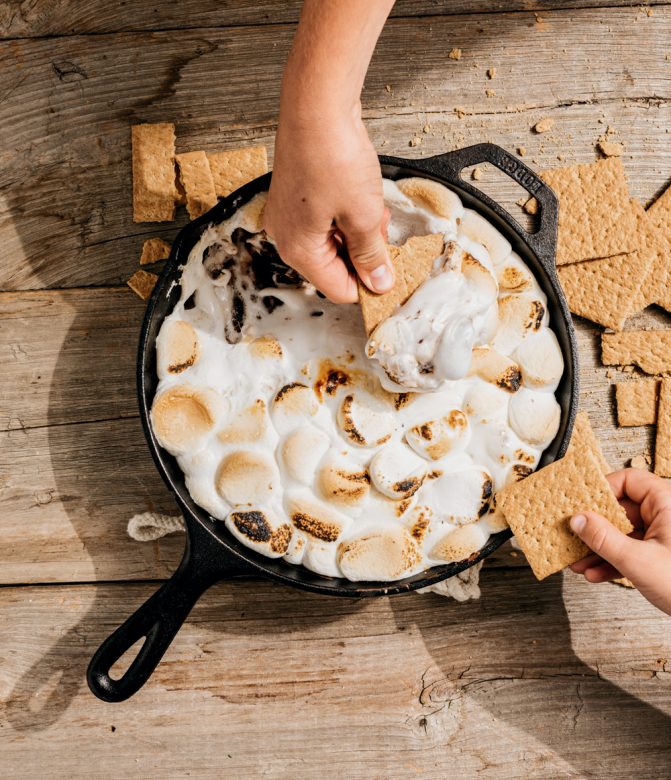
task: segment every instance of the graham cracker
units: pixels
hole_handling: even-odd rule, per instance
[[[148,300],[151,295],[156,283],[158,280],[158,275],[142,270],[138,270],[127,280],[127,285],[143,300]]]
[[[665,378],[661,383],[659,398],[658,415],[655,451],[654,471],[658,476],[667,477],[671,477],[671,379]]]
[[[655,379],[644,379],[635,381],[615,383],[618,425],[622,427],[638,426],[655,424],[657,420],[657,411],[659,392],[659,381]]]
[[[207,153],[207,157],[213,178],[216,195],[220,197],[226,197],[246,183],[268,172],[267,150],[265,146],[260,145],[241,149],[211,153]]]
[[[613,470],[604,455],[599,441],[596,436],[590,423],[587,413],[580,411],[576,416],[572,433],[569,449],[574,447],[579,449],[585,447],[591,451],[597,459],[604,474],[606,475],[612,472]]]
[[[622,163],[620,157],[612,157],[591,163],[543,171],[540,175],[554,191],[559,200],[559,229],[557,249],[557,266],[592,259],[609,257],[634,251],[637,246],[636,223]]]
[[[671,312],[671,290],[669,286],[671,282],[671,186],[648,208],[646,214],[647,244],[652,257],[648,272],[642,286],[642,295],[639,303],[641,309],[653,303],[659,305]]]
[[[175,146],[175,126],[169,123],[135,125],[131,129],[133,193],[133,221],[138,222],[152,222],[173,221],[175,214],[175,203],[178,196],[175,183],[174,170]]]
[[[519,482],[512,483],[497,495],[497,504],[511,527],[536,577],[540,580],[583,558],[591,551],[569,528],[569,519],[580,511],[589,510],[599,512],[621,531],[628,534],[633,527],[609,486],[597,456],[590,448],[589,436],[579,442],[580,431],[576,430],[567,454],[563,458],[536,472]]]
[[[633,330],[610,334],[606,333],[602,334],[602,364],[607,365],[636,365],[646,373],[651,375],[667,373],[671,373],[671,329],[646,331],[638,330]]]
[[[392,290],[382,295],[375,294],[367,289],[360,280],[358,284],[360,305],[367,334],[371,333],[379,323],[388,318],[397,308],[403,304],[431,273],[434,262],[444,249],[444,238],[442,234],[433,234],[424,236],[413,236],[401,247],[387,245],[388,252],[396,273],[396,283]]]
[[[140,259],[140,265],[145,265],[154,263],[166,259],[170,256],[171,246],[167,242],[160,238],[151,238],[144,242]]]
[[[206,154],[202,151],[197,151],[181,154],[177,154],[176,158],[179,169],[180,179],[186,194],[186,203],[187,211],[191,219],[197,218],[217,204],[217,198],[213,179]]]

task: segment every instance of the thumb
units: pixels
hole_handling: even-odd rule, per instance
[[[591,550],[609,563],[625,577],[635,578],[640,567],[641,561],[639,546],[641,542],[624,534],[605,518],[597,513],[593,512],[585,512],[571,518],[570,527]]]
[[[375,293],[385,293],[393,287],[395,280],[394,270],[388,256],[385,242],[379,227],[365,232],[343,231],[348,252],[350,259],[363,283]]]

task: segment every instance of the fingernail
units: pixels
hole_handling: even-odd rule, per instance
[[[577,534],[581,533],[585,527],[587,520],[584,515],[577,515],[572,517],[570,521],[570,526],[573,531]]]
[[[371,284],[374,290],[379,293],[385,292],[391,289],[394,281],[391,271],[388,266],[383,264],[371,271],[369,276]]]

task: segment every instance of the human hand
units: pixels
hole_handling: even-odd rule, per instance
[[[357,301],[356,271],[367,287],[378,293],[387,292],[394,284],[393,268],[387,254],[385,242],[388,217],[383,202],[381,173],[378,158],[365,130],[358,105],[354,110],[335,116],[308,119],[281,112],[275,150],[275,162],[268,200],[264,214],[264,227],[277,246],[280,256],[336,304]]]
[[[613,491],[626,512],[635,530],[627,537],[599,514],[588,511],[571,518],[571,529],[595,552],[570,567],[574,572],[582,573],[589,582],[598,583],[626,576],[649,601],[667,614],[671,614],[671,484],[644,470],[630,468],[610,474],[607,478]]]

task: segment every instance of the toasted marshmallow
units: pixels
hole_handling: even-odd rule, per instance
[[[366,499],[370,490],[370,477],[366,468],[354,463],[343,457],[334,454],[328,457],[320,469],[318,475],[318,485],[322,495],[327,501],[339,505],[344,509],[348,507],[359,507]]]
[[[189,322],[182,320],[168,320],[162,328],[156,341],[157,357],[157,367],[159,375],[176,374],[183,372],[195,364],[199,357],[200,347],[196,331]]]
[[[434,510],[429,506],[425,504],[417,504],[412,509],[405,517],[403,521],[404,525],[418,544],[421,544],[431,530],[435,515]]]
[[[471,524],[460,527],[450,531],[437,542],[431,550],[429,554],[431,558],[446,562],[457,562],[465,560],[478,553],[487,540],[487,534],[480,524],[475,525]]]
[[[526,337],[538,331],[547,321],[546,307],[542,301],[532,296],[524,294],[504,296],[499,301],[499,327],[492,343],[494,349],[505,354],[511,354]]]
[[[397,500],[407,499],[415,493],[421,486],[426,476],[427,471],[426,462],[402,442],[388,444],[376,453],[371,461],[369,469],[372,482],[379,492],[388,497]]]
[[[477,291],[477,295],[488,305],[494,302],[497,298],[499,286],[496,279],[492,273],[479,261],[467,252],[465,252],[461,261],[461,272],[473,288]]]
[[[554,438],[559,428],[561,416],[561,409],[555,397],[551,392],[535,391],[523,387],[519,392],[512,397],[510,402],[508,419],[513,430],[521,439],[529,444],[539,447],[546,447]]]
[[[363,517],[379,523],[394,523],[399,520],[407,518],[408,514],[412,511],[417,502],[417,492],[408,498],[400,500],[392,499],[379,492],[377,489],[371,490],[367,501],[364,506]]]
[[[287,512],[295,528],[303,532],[313,539],[325,542],[334,542],[352,521],[346,516],[318,500],[310,491],[304,489],[290,492],[286,500],[286,506]]]
[[[278,484],[278,475],[275,463],[267,456],[261,453],[242,450],[237,450],[226,456],[220,466],[215,477],[217,490],[223,498],[235,507],[263,503],[269,499],[273,490],[277,490]]]
[[[266,335],[257,338],[250,342],[249,347],[250,352],[254,357],[266,360],[282,360],[283,356],[283,351],[280,343],[276,338]]]
[[[519,293],[531,290],[534,284],[532,275],[523,263],[518,259],[513,257],[501,264],[496,270],[496,275],[500,290],[509,293]]]
[[[235,537],[245,545],[269,557],[274,558],[282,557],[287,553],[294,531],[288,523],[280,523],[266,510],[258,508],[231,511],[226,518],[226,526]]]
[[[284,558],[287,562],[296,565],[301,564],[306,550],[308,538],[306,535],[301,532],[294,529],[294,531],[289,542]]]
[[[507,423],[508,407],[511,394],[496,386],[488,383],[480,382],[468,390],[464,398],[463,410],[468,416],[471,423],[487,423],[499,420]]]
[[[232,422],[218,432],[217,437],[223,444],[242,444],[268,441],[270,430],[265,400],[257,398],[253,403],[236,414]]]
[[[272,421],[279,433],[285,433],[302,424],[316,415],[319,408],[319,403],[312,389],[300,382],[292,382],[283,386],[276,394],[272,406]]]
[[[554,389],[558,384],[564,371],[564,361],[560,345],[554,332],[547,328],[543,328],[538,332],[531,335],[520,344],[514,353],[514,357],[520,367],[524,384],[530,387],[548,387]]]
[[[496,266],[508,257],[512,250],[511,245],[494,226],[474,211],[467,210],[461,220],[460,229],[470,240],[482,244],[487,250],[492,263]]]
[[[429,460],[438,460],[448,454],[463,450],[467,445],[471,435],[471,429],[465,413],[458,409],[454,409],[436,420],[429,420],[411,428],[405,434],[406,441],[418,454]]]
[[[417,205],[428,209],[438,216],[450,220],[455,220],[462,217],[464,209],[460,199],[455,193],[439,183],[425,178],[413,177],[396,181],[399,190]]]
[[[151,412],[152,427],[160,444],[174,454],[181,454],[197,448],[214,427],[216,422],[222,411],[222,403],[216,392],[210,389],[197,389],[185,384],[174,386],[163,392],[154,399]]]
[[[491,533],[497,533],[510,527],[504,515],[501,510],[495,507],[487,516],[485,522],[487,527]]]
[[[341,573],[336,560],[337,552],[337,546],[312,538],[308,537],[302,561],[302,565],[307,569],[316,573],[332,577],[339,577]]]
[[[520,388],[522,377],[520,367],[512,360],[487,346],[473,348],[470,373],[480,376],[484,380],[493,384],[510,393],[516,392]]]
[[[294,480],[306,486],[312,484],[317,465],[327,451],[330,445],[330,440],[327,434],[310,424],[306,424],[296,429],[287,436],[281,446],[281,461],[288,475]]]
[[[396,421],[390,408],[380,407],[380,403],[368,394],[361,391],[345,396],[338,410],[337,421],[343,434],[353,443],[361,447],[371,447],[378,446],[389,440],[396,427]]]
[[[414,539],[406,529],[397,526],[349,539],[339,545],[337,558],[340,569],[345,577],[353,581],[391,581],[406,576],[421,563],[421,554]]]
[[[471,467],[453,472],[446,472],[436,479],[430,503],[437,517],[446,522],[456,525],[465,525],[475,522],[489,511],[493,494],[493,485],[491,476],[480,467]]]

